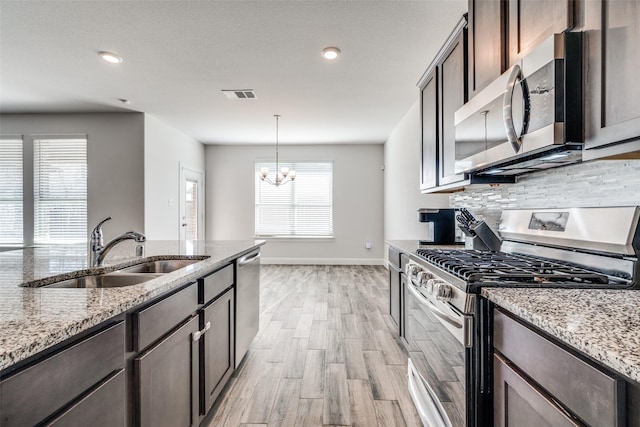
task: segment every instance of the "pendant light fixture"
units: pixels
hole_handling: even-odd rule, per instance
[[[279,168],[279,154],[278,150],[279,146],[279,120],[281,116],[276,114],[274,116],[276,120],[276,164],[275,168],[276,172],[275,177],[273,180],[268,177],[269,171],[268,167],[264,167],[260,169],[260,179],[268,183],[277,187],[293,181],[295,180],[296,174],[295,170],[291,170],[286,167]]]

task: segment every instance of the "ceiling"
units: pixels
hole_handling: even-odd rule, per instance
[[[241,1],[159,1],[0,1],[0,109],[1,113],[84,112],[136,111],[146,113],[206,144],[254,144],[275,142],[275,114],[280,114],[280,143],[383,143],[419,96],[416,83],[467,8],[467,0],[375,1]],[[225,89],[254,89],[256,100],[229,100],[221,91]],[[122,64],[108,64],[96,54],[101,50],[113,51],[125,59]],[[321,57],[320,51],[327,46],[338,46],[343,54],[332,63]],[[130,104],[120,103],[119,98],[128,99]]]

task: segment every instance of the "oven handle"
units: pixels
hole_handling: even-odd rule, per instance
[[[435,315],[453,326],[458,329],[463,329],[463,323],[459,322],[443,311],[441,310],[416,290],[412,283],[409,283],[407,287],[413,295],[416,298],[425,305]]]
[[[451,421],[442,407],[435,393],[416,369],[410,357],[408,360],[408,385],[409,393],[415,405],[417,411],[424,424],[431,427],[451,427]]]

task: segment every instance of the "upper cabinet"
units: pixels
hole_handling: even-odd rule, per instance
[[[420,100],[422,129],[420,172],[421,170],[420,187],[421,191],[426,191],[437,186],[438,170],[437,164],[438,160],[437,146],[438,142],[438,67],[433,67],[429,73],[422,79]]]
[[[501,75],[508,68],[517,62],[525,54],[553,34],[563,32],[573,27],[575,0],[469,0],[468,6],[469,30],[469,68],[468,83],[470,99]]]
[[[637,48],[640,44],[640,1],[585,1],[585,144],[584,159],[591,159],[608,157],[629,158],[637,158],[640,151],[640,82],[637,78]]]
[[[421,116],[422,124],[421,169],[421,191],[425,192],[438,191],[440,186],[465,179],[464,175],[455,175],[454,114],[457,109],[463,105],[467,98],[466,77],[466,21],[464,17],[458,24],[445,44],[422,77],[418,84],[421,90]]]
[[[469,98],[471,98],[502,74],[505,69],[504,50],[504,26],[506,9],[504,0],[469,0],[468,13],[469,24],[468,35],[469,47],[468,51],[469,65],[468,82]]]
[[[518,62],[524,54],[530,51],[552,35],[563,32],[573,27],[574,7],[575,0],[509,0],[506,4],[507,11],[506,24],[507,41],[506,60],[507,68]],[[478,2],[484,5],[486,1],[482,0]]]

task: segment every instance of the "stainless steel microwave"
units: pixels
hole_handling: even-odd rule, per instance
[[[582,32],[556,34],[544,41],[463,106],[455,114],[455,173],[472,172],[481,175],[515,175],[580,161],[584,138],[582,104]]]

